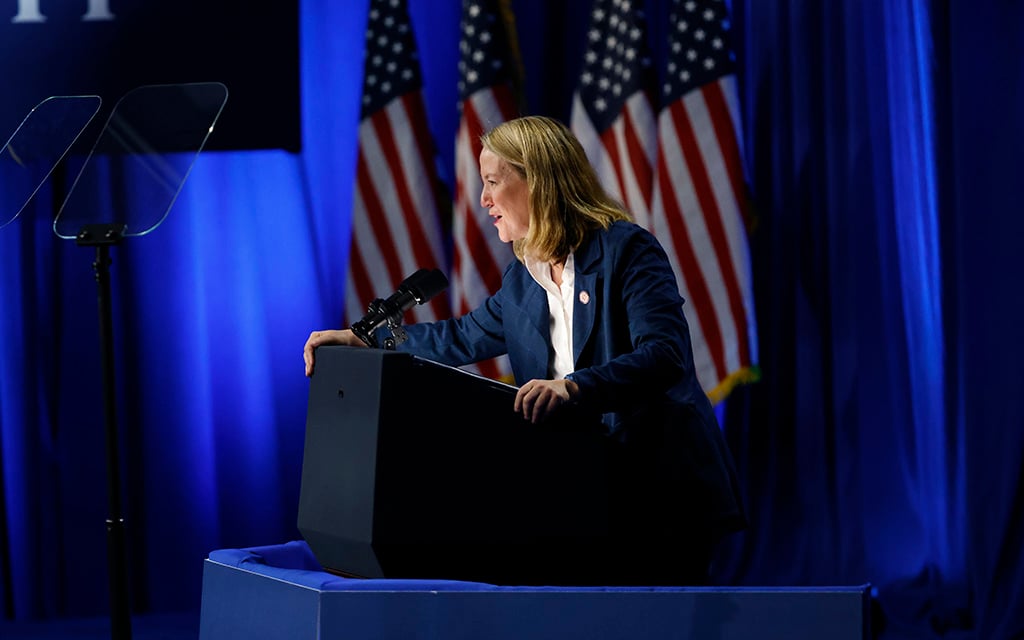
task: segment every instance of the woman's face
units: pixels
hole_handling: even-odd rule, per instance
[[[525,237],[529,228],[529,219],[528,188],[526,180],[504,161],[485,147],[481,152],[479,160],[481,177],[483,186],[480,200],[481,206],[487,208],[502,242],[508,243]]]

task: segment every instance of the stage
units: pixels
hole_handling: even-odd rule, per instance
[[[585,587],[503,586],[455,580],[366,579],[346,578],[322,570],[305,541],[245,549],[224,549],[211,552],[204,565],[199,640],[267,639],[310,640],[414,639],[434,640],[477,639],[500,640],[548,638],[563,640],[617,640],[631,638],[746,640],[750,639],[863,640],[870,638],[869,585],[825,587]]]

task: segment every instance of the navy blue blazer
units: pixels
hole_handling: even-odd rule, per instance
[[[579,385],[578,405],[599,414],[609,436],[630,449],[629,457],[636,465],[629,475],[637,484],[655,485],[669,492],[665,499],[681,506],[684,520],[710,523],[715,532],[742,529],[744,518],[733,462],[709,401],[695,375],[689,330],[674,272],[661,244],[651,233],[634,223],[619,221],[606,230],[592,231],[574,254],[575,286],[573,321],[574,372],[567,376]],[[409,338],[396,348],[455,367],[508,353],[516,384],[549,377],[549,310],[546,294],[520,261],[513,261],[504,272],[500,290],[471,312],[462,317],[405,326]]]

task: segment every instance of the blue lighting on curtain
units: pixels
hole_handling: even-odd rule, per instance
[[[913,469],[920,487],[921,508],[927,537],[927,557],[935,559],[941,566],[962,569],[962,559],[951,543],[951,535],[947,525],[956,521],[955,513],[946,513],[953,495],[948,484],[948,453],[953,453],[946,436],[945,387],[945,340],[943,327],[938,208],[937,201],[933,91],[932,78],[935,72],[928,3],[921,1],[912,3],[886,2],[887,42],[892,48],[887,52],[893,188],[894,226],[907,347],[909,386],[913,401],[911,416],[918,445],[914,452]]]

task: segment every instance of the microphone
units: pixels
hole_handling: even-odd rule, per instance
[[[375,330],[387,324],[396,336],[385,341],[388,349],[405,340],[404,332],[399,327],[403,314],[415,305],[424,303],[443,291],[448,287],[448,280],[439,269],[420,269],[404,280],[393,294],[385,300],[378,298],[371,303],[365,316],[351,326],[351,330],[369,347],[378,347],[377,341],[373,334]],[[401,339],[396,331],[401,331]]]

